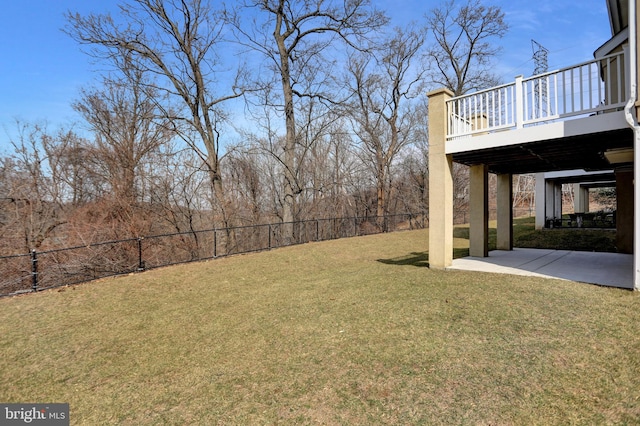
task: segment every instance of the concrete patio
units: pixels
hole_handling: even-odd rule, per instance
[[[511,251],[494,250],[489,253],[489,257],[470,257],[454,259],[452,266],[446,269],[499,273],[562,279],[593,284],[631,289],[633,288],[633,255],[626,254],[595,252],[583,252],[562,250],[517,248]]]

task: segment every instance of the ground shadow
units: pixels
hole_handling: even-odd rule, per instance
[[[467,257],[469,256],[469,248],[454,248],[453,253],[453,258],[455,259]]]
[[[469,239],[469,227],[455,227],[453,231],[453,234],[454,238]]]
[[[411,254],[390,259],[378,259],[377,261],[384,264],[400,266],[408,266],[427,267],[429,266],[428,259],[428,252],[412,252]]]
[[[428,256],[428,252],[412,252],[412,253],[399,257],[388,259],[378,259],[377,261],[384,264],[402,266],[429,267]],[[461,258],[469,256],[469,248],[454,248],[453,253],[454,259]]]

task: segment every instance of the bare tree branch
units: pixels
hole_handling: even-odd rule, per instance
[[[507,32],[508,26],[504,19],[504,14],[498,6],[484,6],[480,0],[469,0],[461,6],[454,0],[449,0],[441,6],[432,10],[427,17],[427,24],[434,38],[434,43],[427,52],[428,65],[430,69],[429,75],[432,83],[448,88],[457,96],[472,90],[478,90],[498,84],[500,79],[490,69],[491,60],[501,51],[494,43]]]
[[[291,0],[247,0],[235,15],[229,16],[229,20],[234,26],[238,39],[246,46],[265,55],[269,59],[281,83],[282,106],[285,122],[285,138],[282,156],[283,174],[283,221],[292,222],[296,215],[296,195],[300,193],[299,165],[301,161],[297,151],[301,137],[296,119],[296,100],[304,97],[330,99],[329,95],[324,93],[331,78],[331,61],[326,55],[328,49],[335,46],[338,39],[350,46],[364,49],[367,35],[386,24],[388,19],[380,12],[369,7],[369,0],[331,1],[312,1],[298,2]],[[250,27],[243,25],[240,10],[253,10],[259,12],[257,20]],[[292,237],[291,229],[288,237]]]
[[[178,99],[185,112],[182,116],[175,115],[176,110],[169,117],[177,121],[175,130],[184,129],[180,122],[188,124],[188,128],[180,135],[200,155],[204,154],[198,147],[198,141],[204,145],[205,158],[213,188],[219,199],[224,218],[225,198],[220,167],[220,123],[225,119],[220,109],[221,104],[244,94],[245,90],[241,79],[244,74],[241,66],[222,96],[215,92],[220,86],[225,71],[218,52],[223,44],[224,23],[223,14],[214,10],[207,0],[164,1],[160,0],[133,0],[120,6],[120,18],[117,22],[109,15],[89,15],[85,17],[69,13],[67,17],[69,23],[66,32],[81,44],[91,46],[90,53],[97,58],[110,60],[119,70],[124,71],[132,67],[142,72],[149,72],[161,83],[153,87],[165,91]],[[194,133],[198,136],[195,140],[190,137]]]

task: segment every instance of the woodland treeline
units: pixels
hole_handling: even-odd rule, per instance
[[[96,84],[82,89],[73,105],[83,121],[53,129],[42,123],[15,122],[10,152],[0,153],[0,255],[5,255],[156,234],[330,217],[376,218],[392,214],[410,212],[428,215],[427,91],[444,86],[458,95],[497,84],[499,80],[491,71],[491,63],[499,51],[499,40],[509,28],[500,9],[477,1],[446,1],[418,17],[415,22],[398,27],[367,0],[334,1],[249,0],[224,8],[215,0],[134,0],[121,3],[118,15],[68,13],[66,31],[96,63]],[[456,168],[456,209],[466,206],[466,170]],[[293,225],[285,231],[285,238],[295,238]],[[372,221],[383,230],[384,221]]]

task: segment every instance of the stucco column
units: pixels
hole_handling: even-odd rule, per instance
[[[512,206],[513,202],[513,179],[511,174],[497,174],[497,243],[496,248],[499,250],[513,250],[513,210]]]
[[[574,213],[585,213],[589,212],[589,189],[583,186],[579,183],[573,184],[574,198]]]
[[[470,228],[469,232],[470,256],[479,257],[488,257],[488,222],[489,218],[488,199],[488,169],[485,164],[475,165],[470,167],[470,191],[469,195],[470,205]]]
[[[428,158],[429,166],[429,266],[434,269],[443,269],[452,265],[453,256],[453,165],[451,156],[446,154],[445,148],[447,128],[447,118],[446,101],[452,97],[453,93],[446,89],[441,89],[428,93],[429,103],[429,110],[428,114],[429,124],[428,128],[429,146]]]
[[[554,188],[554,217],[558,219],[562,219],[562,184],[555,183]]]
[[[535,229],[539,230],[545,228],[546,204],[546,190],[545,173],[536,173],[535,178]]]
[[[548,225],[552,227],[556,226],[555,219],[561,219],[562,213],[562,185],[550,180],[545,180],[545,226]],[[552,222],[549,220],[555,220]]]

